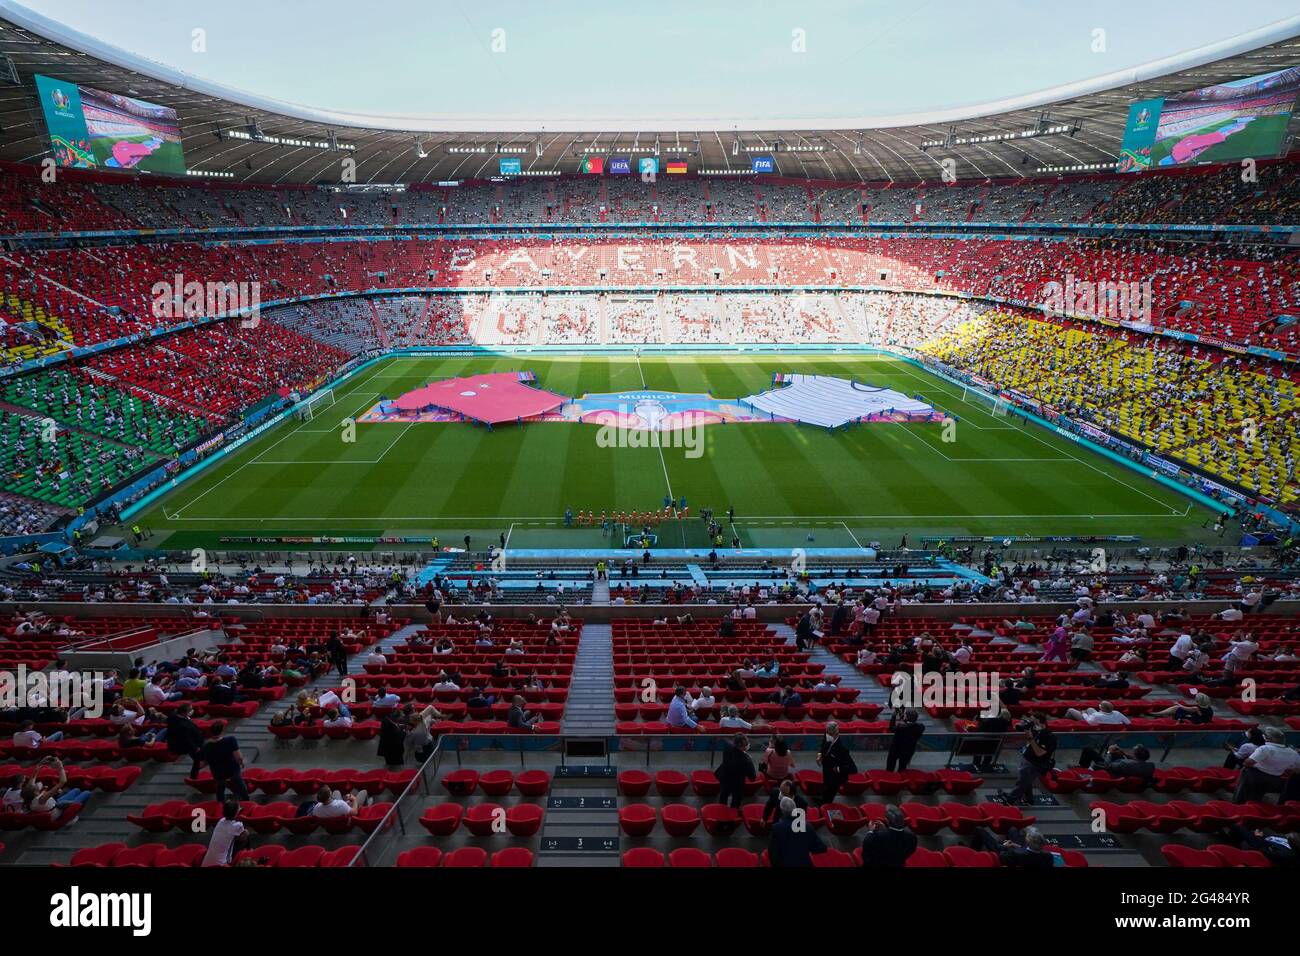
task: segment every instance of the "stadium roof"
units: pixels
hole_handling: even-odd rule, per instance
[[[649,154],[658,146],[660,161],[685,158],[691,172],[748,170],[752,155],[772,155],[779,175],[858,182],[910,182],[940,179],[943,158],[955,158],[958,179],[1034,176],[1042,169],[1106,168],[1116,160],[1129,103],[1300,64],[1300,16],[1174,56],[1092,79],[974,106],[900,115],[856,118],[833,129],[795,119],[763,128],[725,120],[703,120],[689,126],[647,122],[639,129],[572,123],[570,129],[548,129],[541,121],[508,123],[422,116],[378,116],[297,106],[197,78],[108,45],[5,0],[0,0],[0,51],[12,60],[21,82],[16,86],[0,80],[0,160],[31,163],[48,155],[48,140],[30,76],[36,72],[166,105],[179,114],[187,165],[193,170],[226,174],[236,181],[263,183],[318,183],[339,181],[343,155],[356,159],[358,184],[427,183],[496,176],[498,155],[516,156],[531,173],[578,172],[586,149],[600,156]],[[344,153],[299,143],[331,141],[353,148]],[[993,139],[1043,128],[1058,131],[1043,135]],[[1294,117],[1283,150],[1289,152],[1298,123]]]

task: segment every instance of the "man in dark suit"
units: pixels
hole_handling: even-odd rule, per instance
[[[826,847],[807,820],[806,815],[797,810],[794,800],[790,798],[782,798],[780,805],[782,819],[773,827],[769,841],[768,854],[770,867],[812,867],[811,854],[826,852]]]
[[[798,620],[796,624],[796,645],[799,650],[806,650],[814,644],[816,640],[810,611],[805,611]]]
[[[806,811],[809,807],[806,799],[799,793],[793,780],[787,779],[782,781],[778,788],[772,790],[764,807],[763,818],[764,823],[772,823],[779,819],[781,799],[788,797],[793,800],[797,809]]]
[[[1054,855],[1045,849],[1045,841],[1040,831],[1035,827],[1028,827],[1023,832],[1018,828],[1012,827],[1008,830],[1006,839],[1000,839],[990,828],[980,828],[975,831],[973,845],[976,850],[989,850],[997,854],[1002,866],[1026,868],[1052,868],[1055,864]]]
[[[1150,782],[1154,781],[1156,768],[1146,747],[1140,744],[1133,748],[1131,753],[1125,751],[1116,744],[1111,744],[1104,755],[1098,754],[1096,749],[1085,747],[1080,757],[1079,766],[1089,769],[1102,770],[1116,777],[1128,777],[1144,779]]]
[[[337,669],[340,677],[346,676],[347,670],[347,651],[338,632],[334,633],[326,643],[325,649],[331,665]]]
[[[1285,867],[1292,868],[1300,866],[1300,833],[1292,832],[1285,835],[1266,835],[1263,830],[1250,830],[1238,824],[1233,824],[1227,828],[1225,834],[1230,842],[1244,850],[1255,850],[1262,853],[1274,867]]]
[[[737,734],[730,743],[724,745],[722,760],[715,771],[720,787],[718,801],[738,809],[743,799],[745,781],[757,779],[757,769],[748,753],[749,741],[745,734]]]
[[[189,702],[183,702],[167,717],[166,732],[167,747],[170,752],[187,756],[192,759],[191,777],[197,777],[200,767],[199,753],[205,742],[204,735],[192,719],[193,707]]]
[[[917,710],[910,708],[901,712],[896,707],[891,715],[890,725],[893,735],[887,759],[887,772],[906,771],[915,752],[918,744],[925,731],[925,725],[919,721]]]
[[[862,866],[867,867],[903,867],[910,856],[915,852],[918,842],[916,835],[908,829],[904,812],[898,805],[888,805],[885,822],[873,821],[869,826],[869,831],[862,844]]]
[[[833,802],[840,788],[848,778],[858,770],[845,742],[840,737],[838,722],[827,722],[825,736],[820,746],[817,761],[823,775],[823,790],[818,802],[822,805]]]

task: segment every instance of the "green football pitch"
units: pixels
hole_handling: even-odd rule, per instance
[[[309,420],[287,420],[171,491],[135,519],[156,533],[151,543],[167,548],[232,547],[223,537],[350,536],[438,537],[442,545],[460,546],[467,533],[476,549],[508,537],[510,548],[588,548],[609,544],[600,528],[564,527],[564,509],[621,511],[659,509],[666,494],[687,499],[692,517],[658,526],[658,546],[695,548],[708,544],[700,508],[736,509],[735,531],[747,547],[896,545],[905,533],[914,547],[924,535],[1137,535],[1150,544],[1205,538],[1206,511],[1171,489],[1042,428],[963,401],[961,389],[903,361],[876,355],[730,355],[606,356],[396,357],[364,369],[335,391],[336,402]],[[703,455],[691,458],[683,447],[600,447],[597,425],[546,423],[485,427],[461,423],[360,423],[346,442],[344,420],[428,381],[482,372],[531,369],[541,386],[568,395],[643,388],[739,397],[769,388],[774,371],[838,375],[920,396],[958,419],[945,442],[942,423],[871,423],[834,431],[775,422],[704,427]]]

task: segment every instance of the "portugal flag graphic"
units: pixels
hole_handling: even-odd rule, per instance
[[[603,174],[603,157],[595,156],[585,156],[582,162],[581,172],[591,174]]]

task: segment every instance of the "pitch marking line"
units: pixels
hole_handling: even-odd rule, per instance
[[[656,442],[656,447],[659,455],[669,497],[674,501],[676,500],[671,484],[663,453],[662,445]],[[636,363],[641,380],[643,390],[648,388],[644,372],[642,366],[639,352],[635,353]]]
[[[223,478],[176,510],[174,520],[186,520],[180,518],[181,512],[191,507],[208,494],[251,465],[257,462],[264,455],[300,431],[305,422],[301,420],[296,427],[291,429],[273,443],[260,451],[254,458],[235,469],[230,474]],[[378,367],[375,373],[356,383],[353,389],[348,392],[349,396],[355,395],[355,388],[359,388],[370,381],[379,370]]]
[[[1175,508],[1164,501],[1121,479],[1102,470],[1094,465],[1075,455],[1067,449],[1055,449],[1051,444],[1040,437],[1031,433],[1023,426],[1014,423],[1010,429],[1002,429],[1017,431],[1054,450],[1064,451],[1067,458],[1085,466],[1127,488],[1161,505],[1169,508],[1173,515],[1178,514]],[[962,403],[978,409],[941,385],[935,386],[942,393],[954,398]],[[924,380],[908,369],[904,369],[904,373],[924,384]],[[998,430],[996,429],[981,429],[985,430]]]

